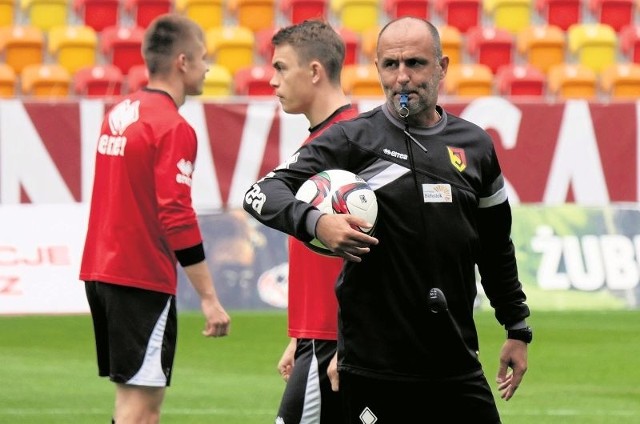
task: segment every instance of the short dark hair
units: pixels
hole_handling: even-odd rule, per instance
[[[170,65],[170,60],[177,54],[183,51],[190,59],[195,52],[189,50],[193,40],[203,40],[203,32],[199,25],[193,21],[181,15],[175,14],[166,14],[156,18],[149,26],[146,30],[142,46],[142,53],[150,75],[161,74],[168,72]]]
[[[442,58],[443,54],[440,35],[438,29],[430,22],[426,20],[420,18],[409,16],[404,16],[392,20],[383,26],[379,32],[377,40],[378,44],[381,36],[386,30],[390,25],[404,19],[413,19],[424,23],[427,27],[433,39],[434,43],[435,55],[438,60]]]
[[[328,23],[318,20],[306,20],[300,23],[282,28],[273,36],[271,41],[273,46],[278,46],[287,44],[293,47],[299,56],[300,60],[306,63],[316,60],[321,63],[326,70],[329,79],[334,83],[339,83],[343,63],[345,59],[345,45],[342,38]]]

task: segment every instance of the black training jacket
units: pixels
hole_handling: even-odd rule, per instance
[[[482,372],[477,356],[478,342],[473,316],[476,293],[476,264],[482,285],[500,323],[508,326],[524,320],[530,313],[518,277],[514,247],[510,237],[511,215],[504,182],[491,138],[482,128],[436,107],[442,118],[434,127],[406,129],[404,123],[391,115],[384,104],[351,120],[335,124],[250,188],[245,195],[244,209],[262,223],[306,241],[314,237],[306,228],[314,228],[308,221],[317,220],[317,212],[309,214],[313,207],[295,199],[294,194],[302,183],[312,175],[328,169],[345,169],[361,175],[376,192],[379,210],[374,236],[380,241],[359,263],[346,262],[336,286],[339,309],[339,370],[376,378],[400,380],[438,380],[468,377]],[[434,314],[427,308],[428,294],[431,287],[440,288],[446,296],[449,312]]]

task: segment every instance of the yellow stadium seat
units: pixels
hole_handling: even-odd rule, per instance
[[[606,67],[615,63],[617,55],[617,40],[616,33],[612,27],[606,24],[592,23],[573,24],[568,30],[568,44],[570,53],[576,57],[580,63],[592,69],[597,73]]]
[[[227,97],[232,95],[232,84],[233,78],[231,72],[226,68],[219,65],[213,64],[209,66],[209,70],[206,74],[203,89],[202,97],[209,98],[214,98]]]
[[[205,32],[210,29],[216,27],[221,27],[224,23],[224,7],[223,0],[178,0],[176,3],[176,10],[198,23]]]
[[[533,0],[483,0],[483,7],[488,16],[492,17],[494,26],[498,28],[510,31],[514,34],[530,25],[532,21]]]
[[[16,4],[15,0],[0,0],[0,27],[8,27],[14,25],[15,21],[16,9]]]
[[[238,25],[249,29],[254,33],[260,30],[270,28],[275,25],[275,17],[276,9],[275,0],[236,0],[235,11]]]
[[[208,53],[215,58],[215,63],[224,66],[233,74],[239,69],[253,64],[254,55],[255,37],[252,31],[246,27],[236,26],[226,26],[222,27],[214,28],[206,32],[206,42]]]
[[[48,31],[52,28],[58,26],[66,25],[68,21],[68,12],[70,8],[69,0],[20,0],[22,9],[26,15],[29,25],[38,27],[44,31]]]
[[[332,8],[334,9],[339,21],[339,25],[359,33],[378,26],[379,14],[382,7],[380,0],[333,0]]]
[[[611,98],[620,99],[634,99],[636,100],[640,98],[640,64],[634,63],[618,63],[603,69],[600,76],[600,82],[602,91],[608,94]]]
[[[590,67],[580,64],[563,63],[552,66],[549,70],[547,77],[549,92],[558,99],[595,99],[597,95],[597,75]]]
[[[383,96],[383,91],[378,76],[377,67],[373,64],[353,64],[344,66],[341,76],[342,87],[346,94],[355,97],[379,97]]]
[[[37,97],[65,97],[69,95],[71,83],[71,76],[67,70],[62,66],[58,64],[34,64],[24,68],[21,77],[22,94]]]
[[[517,34],[517,45],[518,53],[525,57],[527,62],[546,74],[551,66],[565,62],[566,34],[560,27],[552,25],[537,25],[535,26],[529,26]]]
[[[96,64],[96,53],[98,41],[97,34],[91,27],[82,25],[74,26],[60,26],[52,28],[49,32],[48,43],[48,49],[50,54],[56,57],[56,61],[65,68],[72,74],[82,68]]]
[[[11,66],[0,62],[0,98],[6,98],[11,97],[15,95],[16,83],[17,79],[16,74]]]
[[[44,34],[39,28],[31,26],[13,26],[11,27],[0,28],[0,51],[4,51],[4,62],[12,68],[16,74],[20,74],[26,65],[44,63],[44,51],[45,39]]]
[[[444,86],[446,94],[455,96],[472,97],[488,96],[493,94],[493,74],[489,66],[477,63],[465,63],[461,64],[454,64],[449,66],[446,77],[444,81]]]
[[[457,64],[462,63],[462,33],[454,26],[445,25],[438,28],[441,40],[443,55],[449,57],[449,64]]]

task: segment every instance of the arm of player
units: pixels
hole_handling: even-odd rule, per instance
[[[199,296],[201,301],[201,308],[205,318],[205,327],[201,334],[208,337],[218,337],[228,335],[230,328],[230,317],[220,303],[216,293],[212,277],[205,260],[197,263],[183,267],[187,277]]]
[[[288,380],[293,370],[294,364],[296,346],[297,346],[297,338],[291,338],[282,355],[278,363],[277,368],[279,373],[285,382]]]
[[[371,224],[367,222],[363,219],[349,214],[323,214],[317,221],[315,228],[315,235],[322,243],[339,256],[347,260],[354,262],[361,262],[361,256],[370,251],[370,246],[378,244],[378,240],[374,237],[368,235],[356,229],[358,227],[371,227]]]
[[[507,401],[512,398],[521,383],[528,366],[527,357],[528,347],[525,342],[518,340],[507,339],[503,345],[500,355],[500,364],[496,379],[501,396],[501,398]],[[511,368],[511,372],[508,372],[509,368]]]

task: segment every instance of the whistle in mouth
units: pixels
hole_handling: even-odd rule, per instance
[[[400,109],[398,113],[399,113],[400,117],[405,118],[409,115],[408,102],[408,94],[404,93],[400,93]]]

